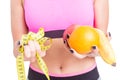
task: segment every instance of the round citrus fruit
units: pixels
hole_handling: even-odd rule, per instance
[[[68,42],[69,46],[75,50],[77,52],[81,54],[85,54],[90,52],[93,45],[94,46],[98,46],[99,40],[99,36],[96,30],[91,26],[80,26],[76,28],[75,28],[71,34],[68,40]]]

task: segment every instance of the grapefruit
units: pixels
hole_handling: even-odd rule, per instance
[[[77,24],[77,27],[74,29],[69,38],[68,41],[69,46],[75,50],[77,52],[81,54],[85,54],[90,52],[93,45],[94,46],[98,46],[99,44],[99,36],[96,30],[91,26],[79,26],[79,28]]]

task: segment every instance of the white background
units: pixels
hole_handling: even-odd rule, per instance
[[[16,66],[15,57],[14,59],[12,50],[13,48],[12,43],[12,39],[10,25],[10,1],[8,0],[0,0],[0,80],[17,80]],[[117,61],[117,65],[116,67],[112,67],[109,65],[105,63],[104,62],[100,57],[96,59],[98,66],[99,71],[102,78],[102,80],[120,80],[120,75],[119,77],[120,71],[120,35],[119,37],[120,33],[120,8],[119,10],[120,5],[120,1],[118,0],[109,0],[110,6],[110,12],[109,27],[108,31],[110,31],[112,35],[112,38],[111,43],[114,49],[116,55]],[[25,63],[26,72],[27,74],[28,64],[30,63],[26,62]]]

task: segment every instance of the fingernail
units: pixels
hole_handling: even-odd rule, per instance
[[[20,45],[20,41],[17,41],[17,45]]]
[[[111,37],[111,33],[109,31],[109,37]]]
[[[70,36],[67,34],[67,36],[66,34],[67,40]]]
[[[96,47],[97,46],[92,46],[92,50],[93,48],[95,51]]]
[[[22,48],[22,45],[20,45],[19,48]]]
[[[64,45],[66,42],[66,40],[64,40]]]
[[[116,63],[114,63],[111,65],[115,67],[116,65]]]
[[[70,49],[70,52],[73,53],[74,53],[74,51]]]
[[[28,45],[24,43],[23,45],[25,46]]]

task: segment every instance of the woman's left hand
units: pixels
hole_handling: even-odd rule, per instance
[[[91,52],[84,54],[77,53],[74,49],[70,48],[69,44],[68,44],[67,40],[64,40],[64,42],[66,46],[73,55],[74,56],[80,59],[82,59],[86,57],[95,57],[99,56],[99,48],[96,46],[95,45],[91,47]],[[111,33],[109,31],[106,35],[106,37],[107,37],[109,41],[113,38],[111,38]],[[68,36],[69,38],[69,35]]]
[[[91,52],[86,56],[90,57],[94,57],[99,56],[99,48],[98,50],[97,46],[92,46],[92,48]],[[112,39],[111,34],[110,32],[107,32],[106,36],[109,41]]]
[[[69,49],[70,53],[72,53],[72,55],[80,59],[82,59],[86,57],[94,57],[99,56],[99,48],[98,50],[97,46],[92,46],[91,48],[91,52],[84,54],[77,53],[74,49],[70,48]]]

